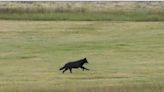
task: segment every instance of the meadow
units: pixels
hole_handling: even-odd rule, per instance
[[[164,92],[164,60],[164,22],[141,22],[119,21],[24,21],[0,20],[0,92],[78,92],[146,92]],[[86,57],[90,64],[84,65],[91,70],[82,72],[82,69],[74,70],[72,75],[68,71],[63,75],[59,69],[66,62]]]
[[[0,2],[0,92],[163,92],[164,90],[164,56],[164,22],[163,24],[164,16],[164,2]],[[81,69],[73,70],[73,75],[67,71],[64,75],[59,69],[67,62],[87,57],[89,64],[84,65],[91,70],[89,71],[82,71]]]

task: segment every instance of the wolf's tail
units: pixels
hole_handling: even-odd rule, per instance
[[[62,67],[58,70],[63,70],[65,67],[66,66]]]

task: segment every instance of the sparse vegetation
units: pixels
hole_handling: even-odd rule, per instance
[[[77,20],[102,21],[100,20],[107,21],[163,21],[164,19],[164,9],[163,11],[164,6],[164,2],[0,2],[0,19],[11,20],[74,20],[79,21]]]

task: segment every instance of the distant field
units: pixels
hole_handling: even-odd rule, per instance
[[[62,20],[81,21],[164,21],[164,2],[150,2],[146,1],[148,2],[0,2],[0,19],[7,20],[53,20]]]
[[[164,57],[164,22],[135,22],[93,21],[7,21],[1,20],[0,23],[0,86],[0,92],[85,92],[153,92],[164,92],[164,61],[163,63]],[[84,66],[91,69],[90,71],[73,70],[73,75],[68,72],[63,74],[58,70],[65,62],[82,58],[86,56],[90,64]]]
[[[59,13],[47,13],[49,14],[45,13],[44,14],[40,13],[25,13],[21,14],[15,13],[0,14],[0,19],[7,20],[41,20],[39,21],[43,20],[45,21],[46,20],[52,21],[56,20],[60,21],[58,20],[71,21],[69,20],[74,21],[164,21],[164,14],[160,14],[144,12],[122,12],[118,11],[120,12],[103,13],[73,13],[69,12]]]

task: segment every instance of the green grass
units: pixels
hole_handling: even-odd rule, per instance
[[[164,92],[164,80],[163,82],[164,74],[164,56],[164,22],[131,22],[97,21],[11,21],[1,20],[0,23],[0,82],[0,91],[3,92],[78,92],[76,91],[83,92],[132,92]],[[84,66],[91,69],[90,71],[74,70],[72,75],[67,71],[64,75],[58,69],[66,62],[82,58],[86,56],[90,64]]]
[[[110,12],[64,12],[48,13],[1,13],[0,15],[0,19],[7,20],[51,20],[49,21],[58,20],[63,20],[80,21],[164,21],[164,13],[145,12],[139,11],[114,11]]]

